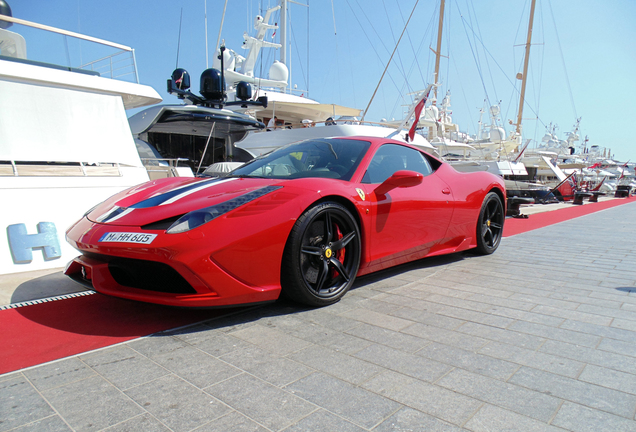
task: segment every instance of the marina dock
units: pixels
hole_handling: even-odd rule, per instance
[[[9,373],[0,376],[0,430],[75,431],[393,431],[636,431],[636,202],[629,203],[503,239],[497,252],[487,257],[464,253],[418,261],[359,279],[340,303],[320,309],[308,309],[283,300],[263,306],[232,310],[205,321]]]

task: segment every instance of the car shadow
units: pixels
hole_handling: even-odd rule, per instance
[[[18,285],[13,292],[10,300],[12,304],[38,300],[53,297],[81,292],[88,290],[72,280],[59,271],[54,273],[31,279]]]
[[[70,338],[91,336],[118,338],[138,337],[214,318],[230,313],[231,309],[196,309],[172,308],[160,305],[131,301],[95,293],[90,295],[81,295],[54,301],[36,301],[31,304],[1,312],[0,322],[16,330],[11,337],[34,341],[40,338],[59,337],[61,331]],[[5,331],[5,339],[10,337]]]
[[[154,304],[138,302],[97,294],[78,296],[57,301],[34,301],[32,305],[25,307],[19,307],[14,310],[17,314],[31,322],[30,326],[35,325],[72,334],[89,336],[130,337],[151,335],[155,333],[160,336],[171,329],[191,326],[207,322],[206,328],[243,325],[268,316],[290,315],[310,311],[316,309],[293,302],[283,297],[274,302],[254,305],[244,305],[233,308],[196,309],[171,307]],[[463,260],[466,252],[456,254],[427,258],[398,266],[361,277],[355,281],[352,290],[390,280],[410,272],[442,266]],[[60,295],[67,292],[78,293],[75,282],[68,286],[66,279],[59,280],[59,274],[52,274],[22,284],[13,296],[21,301],[27,301],[47,283],[56,282],[61,283],[55,294]],[[401,279],[400,284],[408,283],[405,279]]]
[[[283,297],[274,302],[239,311],[208,321],[199,322],[185,327],[152,335],[152,337],[179,336],[192,336],[196,338],[196,334],[214,330],[226,332],[230,332],[248,327],[254,322],[269,318],[306,313],[310,313],[315,310],[322,309],[327,310],[331,307],[338,307],[339,303],[321,308],[312,307],[300,304]],[[461,261],[473,254],[469,251],[442,256],[426,258],[397,266],[357,278],[349,293],[355,292],[356,289],[364,287],[407,274],[413,271],[431,269]],[[403,279],[400,286],[409,282]]]
[[[471,252],[461,252],[459,253],[425,258],[415,261],[410,262],[376,272],[357,278],[352,288],[352,290],[375,283],[379,281],[409,273],[415,270],[420,270],[437,267],[461,261],[467,256],[471,256]]]

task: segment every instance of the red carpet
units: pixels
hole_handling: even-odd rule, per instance
[[[0,311],[0,333],[2,337],[0,353],[0,374],[13,371],[133,339],[161,331],[209,319],[235,311],[234,309],[196,310],[169,308],[156,305],[133,302],[95,294]],[[511,236],[630,202],[636,201],[636,197],[568,207],[560,210],[530,215],[528,219],[506,219],[503,236]]]
[[[171,308],[155,305],[128,301],[95,294],[0,311],[0,333],[2,337],[2,347],[0,351],[0,374],[20,369],[118,343],[165,330],[212,318],[235,311],[235,309],[193,310]]]
[[[504,225],[504,231],[503,236],[507,237],[519,234],[568,220],[620,205],[636,201],[636,197],[629,197],[631,198],[616,199],[594,203],[587,202],[583,205],[573,205],[562,209],[529,215],[529,219],[511,218],[507,218]]]

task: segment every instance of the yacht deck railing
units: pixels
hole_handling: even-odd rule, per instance
[[[131,76],[134,83],[139,83],[139,79],[136,64],[134,49],[130,47],[101,39],[62,29],[0,14],[0,21],[5,21],[24,26],[34,29],[61,35],[65,37],[65,45],[63,51],[67,57],[65,66],[69,68],[74,68],[99,72],[100,76],[115,79],[122,79],[122,77]],[[93,43],[106,47],[110,50],[117,50],[99,59],[87,62],[79,62],[75,65],[71,64],[71,52],[67,38]],[[52,65],[56,66],[63,65],[59,61],[52,63],[49,61]],[[49,47],[51,41],[47,41],[45,46]],[[81,52],[86,50],[77,51],[81,53],[76,56],[82,58]],[[40,59],[28,59],[33,60],[40,62]]]
[[[186,162],[190,160],[186,158],[140,158],[151,180],[168,177],[178,177],[182,175],[179,171],[179,168],[191,168],[188,166],[179,167],[179,162]]]
[[[45,162],[15,161],[0,161],[0,177],[53,177],[68,176],[87,177],[122,176],[122,174],[119,163],[99,163],[77,162],[63,162],[49,163]]]

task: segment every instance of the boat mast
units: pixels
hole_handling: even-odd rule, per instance
[[[525,52],[524,67],[523,73],[521,77],[522,83],[516,128],[516,133],[520,135],[521,131],[522,116],[523,110],[525,93],[526,87],[528,66],[529,62],[529,57],[531,44],[531,40],[536,0],[532,0],[528,30],[527,40]]]
[[[281,28],[280,37],[280,42],[281,46],[280,55],[280,62],[288,67],[289,74],[289,78],[287,87],[285,88],[285,93],[291,93],[291,60],[288,65],[287,58],[287,0],[280,0],[280,30]]]
[[[287,19],[287,0],[281,0],[280,3],[281,8],[280,11],[280,30],[281,28],[280,39],[281,48],[280,55],[280,59],[281,63],[287,65],[286,58],[286,50],[287,46],[286,37],[287,23],[286,25]]]
[[[434,84],[437,84],[439,79],[439,72],[441,52],[442,35],[443,25],[443,21],[445,5],[445,0],[440,0],[440,13],[438,29],[437,48],[434,52],[436,55],[435,69],[434,78]],[[437,100],[437,86],[434,86],[434,99]]]

